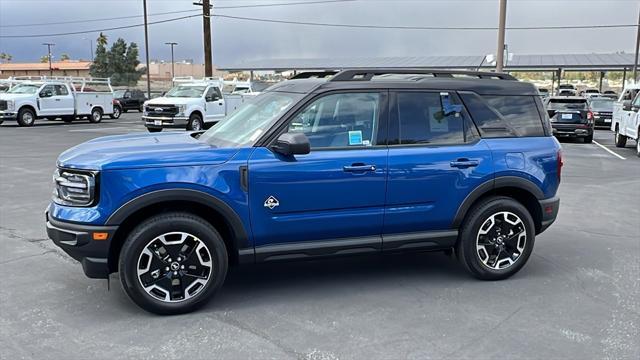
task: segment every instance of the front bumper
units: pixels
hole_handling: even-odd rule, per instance
[[[45,215],[47,235],[54,243],[70,256],[81,263],[86,276],[92,278],[108,278],[110,271],[108,261],[110,244],[117,230],[118,226],[103,226],[87,225],[65,222],[52,218],[47,210]],[[106,240],[94,240],[94,233],[107,233]]]
[[[17,113],[12,111],[0,111],[0,120],[16,120],[17,118]]]
[[[142,116],[142,120],[147,128],[186,128],[188,123],[189,119],[188,117],[181,117],[159,116],[147,116]]]
[[[556,196],[548,199],[539,200],[540,207],[542,211],[541,227],[539,228],[538,234],[546,230],[550,225],[554,223],[557,217],[559,211],[560,201],[559,197]]]

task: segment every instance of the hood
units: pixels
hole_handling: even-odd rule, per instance
[[[0,93],[0,100],[10,100],[25,99],[34,98],[35,94],[22,94],[4,93]]]
[[[234,148],[217,148],[193,138],[190,133],[174,132],[169,132],[162,134],[143,134],[110,136],[98,138],[81,144],[69,149],[61,154],[58,159],[58,166],[69,168],[96,170],[111,170],[131,168],[139,168],[173,166],[211,165],[220,164],[229,160],[239,150]]]
[[[201,98],[196,98],[174,97],[168,98],[166,97],[160,97],[145,101],[145,105],[149,106],[158,105],[162,105],[185,104],[189,104],[198,102],[202,100]]]

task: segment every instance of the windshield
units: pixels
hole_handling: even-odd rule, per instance
[[[588,89],[584,92],[586,93],[590,93],[597,94],[599,93],[599,90],[595,89]]]
[[[123,98],[125,93],[126,93],[126,90],[117,90],[113,92],[114,98]]]
[[[165,97],[181,97],[190,98],[201,97],[206,89],[205,85],[198,86],[188,85],[179,85],[174,87],[166,93]]]
[[[21,84],[14,87],[7,92],[7,93],[20,94],[35,94],[40,87],[40,85],[34,84]]]
[[[552,99],[548,104],[548,110],[587,110],[587,104],[586,100],[582,99]]]
[[[232,92],[232,94],[241,94],[248,93],[250,90],[250,88],[245,86],[236,86]]]
[[[252,146],[259,138],[264,133],[276,122],[279,117],[299,100],[304,95],[300,94],[278,92],[271,92],[261,94],[246,102],[230,115],[200,136],[200,140],[212,145],[219,147],[237,147]]]
[[[613,111],[614,102],[613,99],[599,99],[597,100],[592,100],[591,103],[591,108],[595,110],[608,111]]]

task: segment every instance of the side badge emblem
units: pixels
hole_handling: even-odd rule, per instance
[[[279,206],[279,202],[275,197],[271,196],[270,196],[265,200],[264,205],[264,207],[266,207],[270,209],[271,210]]]

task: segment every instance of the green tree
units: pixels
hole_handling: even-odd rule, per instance
[[[42,63],[48,63],[49,61],[49,57],[48,55],[44,55],[42,56],[41,56],[39,60],[41,64]]]
[[[110,77],[112,85],[121,86],[131,86],[135,85],[142,75],[142,71],[136,69],[140,63],[138,59],[139,55],[137,44],[133,43],[128,45],[124,39],[119,38],[114,42],[108,51],[106,47],[107,44],[106,37],[101,33],[97,40],[96,56],[90,70],[90,74],[95,77]]]
[[[62,53],[60,56],[60,60],[63,61],[70,60],[70,56],[66,53]]]
[[[0,61],[8,63],[9,62],[12,60],[12,56],[9,54],[3,52],[1,53],[0,54]]]
[[[90,67],[90,75],[94,77],[110,77],[107,49],[106,51],[107,40],[106,36],[101,33],[100,34],[96,41],[96,48],[95,57]]]

